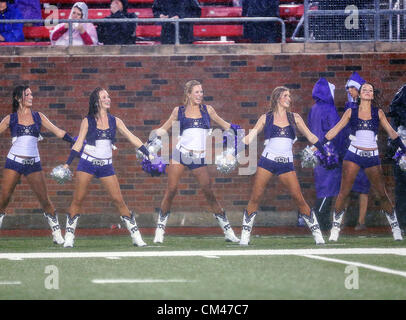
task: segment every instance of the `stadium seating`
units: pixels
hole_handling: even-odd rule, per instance
[[[58,4],[73,4],[78,1],[76,0],[40,0],[41,3]],[[228,4],[232,3],[232,0],[199,0],[200,3],[203,4],[207,3],[210,4]],[[109,4],[111,0],[85,0],[83,1],[87,4]],[[153,0],[128,0],[129,5],[130,4],[151,4],[155,1]]]
[[[203,25],[195,24],[194,29],[194,34],[198,41],[193,42],[196,44],[227,44],[236,41],[243,41],[243,27],[241,23],[232,23],[230,24],[222,23],[220,24],[205,24]],[[202,11],[201,18],[242,17],[242,8],[230,6],[233,0],[200,0]],[[279,5],[280,17],[287,23],[297,23],[304,12],[303,0],[280,0],[280,7]],[[159,39],[161,30],[161,26],[147,23],[139,23],[136,32],[137,37],[145,41],[139,43],[141,44],[155,44]],[[110,10],[106,6],[111,0],[86,0],[85,2],[90,5],[95,5],[96,7],[90,7],[88,12],[89,19],[102,19],[110,15]],[[128,11],[136,13],[139,18],[153,18],[152,6],[153,0],[127,0],[131,4],[138,4],[134,9],[130,7]],[[28,41],[43,41],[40,43],[45,43],[49,42],[49,28],[43,27],[24,27],[24,32],[25,36]],[[69,6],[78,0],[40,0],[41,3],[60,4],[66,4],[65,9],[58,9],[57,13],[59,19],[68,19],[70,12]],[[49,10],[43,9],[42,12],[44,19],[56,14]],[[97,8],[97,5],[105,4],[103,8]],[[138,9],[138,5],[144,6]]]

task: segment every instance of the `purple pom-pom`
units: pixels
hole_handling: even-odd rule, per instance
[[[395,155],[394,155],[392,159],[393,159],[397,162],[399,162],[399,161],[405,153],[401,150],[400,150],[398,151],[397,151]]]
[[[335,149],[333,144],[331,143],[327,143],[323,145],[323,148],[325,152],[323,153],[318,150],[315,151],[315,155],[316,155],[321,165],[327,169],[333,169],[338,167],[339,165],[339,158],[338,154]]]
[[[165,174],[166,166],[166,165],[161,157],[157,157],[152,160],[153,161],[146,159],[148,158],[144,158],[142,162],[142,170],[151,175],[152,176],[160,176],[161,174]]]

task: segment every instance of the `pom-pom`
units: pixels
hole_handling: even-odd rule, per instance
[[[403,126],[399,126],[397,132],[401,139],[404,144],[406,143],[406,128]]]
[[[151,154],[158,154],[158,153],[162,147],[162,141],[158,138],[156,137],[151,140],[149,140],[146,144],[146,148],[149,152]],[[142,160],[143,160],[145,156],[138,148],[136,151],[136,155],[137,159]]]
[[[166,165],[161,157],[156,157],[152,160],[150,160],[146,158],[143,159],[142,164],[142,170],[151,175],[152,176],[160,176],[161,174],[165,174],[166,166]]]
[[[69,168],[65,168],[64,165],[59,165],[53,169],[50,174],[52,178],[53,179],[59,184],[63,184],[67,181],[71,181],[73,176],[73,175]]]
[[[319,163],[318,159],[315,154],[315,153],[310,146],[305,146],[307,147],[300,152],[301,164],[302,168],[315,168]]]
[[[339,165],[339,158],[338,154],[335,149],[333,144],[331,143],[327,143],[323,145],[323,148],[325,152],[323,153],[318,150],[315,151],[315,156],[319,159],[319,163],[325,168],[328,169],[333,169],[338,167]]]
[[[245,145],[242,140],[243,139],[245,135],[244,131],[240,126],[235,124],[231,124],[229,129],[225,130],[223,134],[223,146],[230,149],[233,148],[236,155],[238,154],[245,149]],[[234,143],[230,146],[228,141],[230,141]]]
[[[230,148],[222,152],[222,154],[216,157],[215,162],[217,170],[221,172],[221,173],[228,174],[235,170],[234,169],[238,167],[238,160],[236,155],[235,154],[235,150],[234,148]]]
[[[398,150],[393,158],[395,160],[402,171],[406,171],[406,158],[405,153],[401,150]]]

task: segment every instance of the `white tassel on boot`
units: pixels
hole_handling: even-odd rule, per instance
[[[381,212],[385,214],[388,221],[391,227],[393,235],[393,237],[395,241],[399,241],[403,240],[402,234],[397,218],[395,209],[391,214],[390,214],[385,211],[386,210],[381,210]]]
[[[78,214],[71,218],[69,214],[67,216],[65,233],[65,237],[64,248],[73,248],[75,235],[74,235],[80,215]]]
[[[133,245],[140,247],[146,246],[147,245],[143,240],[141,236],[141,234],[136,223],[134,213],[131,212],[131,217],[123,216],[120,217],[121,219],[125,224],[131,236]]]
[[[169,211],[166,213],[164,215],[160,209],[157,221],[157,227],[155,231],[155,234],[153,242],[156,243],[163,243],[164,239],[165,230],[166,226],[170,213]]]
[[[247,210],[244,210],[243,217],[240,245],[245,245],[243,246],[249,245],[251,232],[257,212],[253,212],[249,216]]]
[[[59,244],[60,245],[64,243],[64,239],[62,235],[60,226],[56,212],[52,215],[44,212],[44,217],[46,218],[49,225],[52,231],[53,241],[55,244]]]
[[[345,210],[340,211],[342,212],[336,213],[334,210],[333,215],[333,224],[330,233],[329,241],[334,241],[334,242],[338,241],[339,235],[341,229],[341,225],[345,211]]]
[[[317,218],[315,214],[313,209],[312,211],[311,209],[310,216],[305,215],[300,213],[300,215],[304,220],[311,231],[313,236],[316,243],[317,244],[325,244],[317,219]]]
[[[235,243],[240,242],[240,239],[239,238],[235,236],[234,231],[233,231],[226,215],[225,211],[224,210],[222,214],[214,214],[215,219],[216,219],[219,225],[222,229],[225,235],[225,241],[229,242],[233,242]]]

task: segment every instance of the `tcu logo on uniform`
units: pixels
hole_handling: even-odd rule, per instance
[[[288,158],[284,157],[276,157],[275,160],[275,162],[284,163],[288,163]]]
[[[100,166],[104,166],[105,162],[102,160],[93,160],[92,163],[94,165]]]
[[[34,159],[24,159],[22,162],[22,164],[27,165],[33,165],[34,163]]]
[[[371,152],[367,151],[361,151],[360,154],[360,156],[365,157],[371,157]]]

